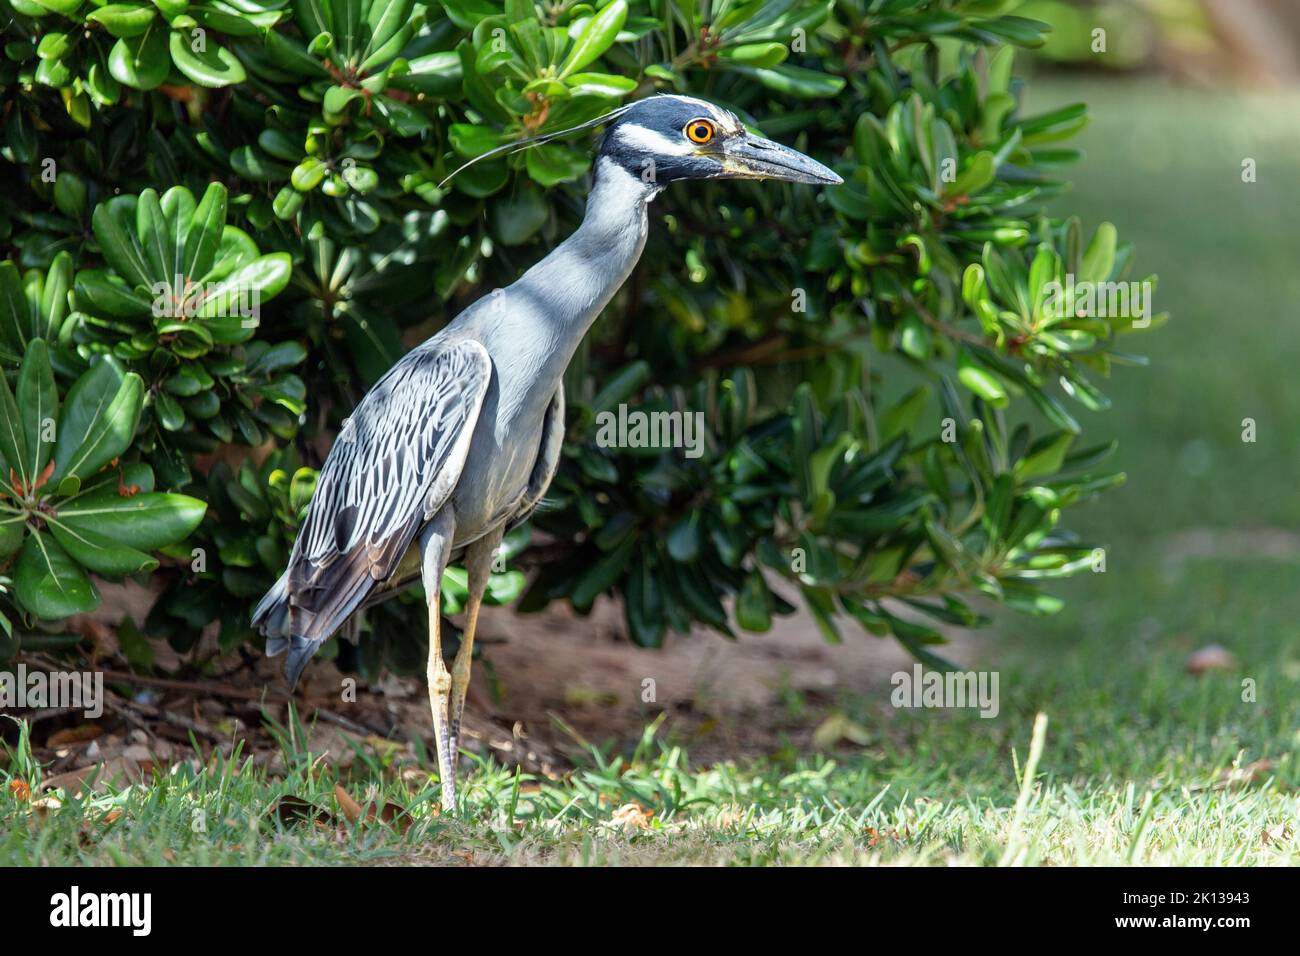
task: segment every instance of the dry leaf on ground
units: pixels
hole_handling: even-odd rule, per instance
[[[611,824],[621,827],[626,830],[635,829],[649,829],[655,811],[646,809],[637,803],[632,802],[623,805],[614,811],[611,817]]]
[[[1197,650],[1188,657],[1186,664],[1186,670],[1192,674],[1200,674],[1215,670],[1224,671],[1236,670],[1238,664],[1237,659],[1230,651],[1218,644],[1211,644]]]

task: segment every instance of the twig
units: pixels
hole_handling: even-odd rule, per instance
[[[339,726],[354,733],[382,736],[386,738],[390,736],[391,731],[382,729],[372,724],[363,724],[319,706],[315,711],[316,715],[321,719]]]
[[[142,714],[150,718],[170,724],[217,742],[223,742],[228,738],[219,732],[196,721],[173,711],[124,699],[121,703],[124,707]],[[125,716],[127,712],[115,706],[115,709]],[[145,730],[150,730],[146,725]]]
[[[186,693],[211,695],[255,702],[268,702],[285,703],[293,700],[292,696],[269,690],[255,691],[219,683],[194,682],[163,678],[159,678],[112,670],[103,670],[104,681],[127,683]]]

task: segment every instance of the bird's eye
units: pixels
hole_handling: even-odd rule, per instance
[[[685,128],[685,134],[689,140],[697,144],[708,144],[714,137],[716,132],[713,123],[705,119],[696,119],[689,122]]]

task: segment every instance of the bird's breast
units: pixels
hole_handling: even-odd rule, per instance
[[[498,370],[489,386],[472,438],[464,469],[452,498],[457,524],[457,542],[473,540],[512,516],[514,508],[526,490],[541,444],[545,414],[551,397],[537,401],[510,370]]]

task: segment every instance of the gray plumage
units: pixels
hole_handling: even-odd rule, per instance
[[[377,587],[385,594],[413,580],[419,564],[411,560],[395,575],[422,527],[444,506],[456,513],[455,558],[468,543],[527,515],[536,505],[554,473],[563,436],[562,374],[590,324],[623,282],[644,246],[647,227],[645,202],[595,202],[601,195],[631,188],[627,175],[612,169],[597,180],[589,213],[578,231],[507,290],[496,290],[472,305],[443,330],[401,359],[366,395],[346,423],[327,458],[284,576],[256,608],[253,621],[268,637],[268,655],[290,648],[287,676],[293,684],[312,654]]]
[[[602,141],[586,213],[578,230],[510,287],[486,295],[394,365],[360,402],[327,457],[285,572],[259,604],[252,619],[267,639],[268,656],[289,650],[285,673],[293,685],[318,647],[358,610],[421,577],[425,586],[431,629],[429,679],[446,807],[454,808],[455,753],[477,615],[492,555],[506,529],[525,519],[541,499],[558,466],[564,426],[562,376],[587,330],[629,275],[646,244],[648,203],[668,184],[681,179],[744,178],[830,183],[840,181],[829,169],[797,152],[747,133],[736,116],[700,100],[661,95],[621,110]],[[451,675],[441,657],[437,608],[441,576],[448,562],[464,555],[469,575],[468,626]]]

